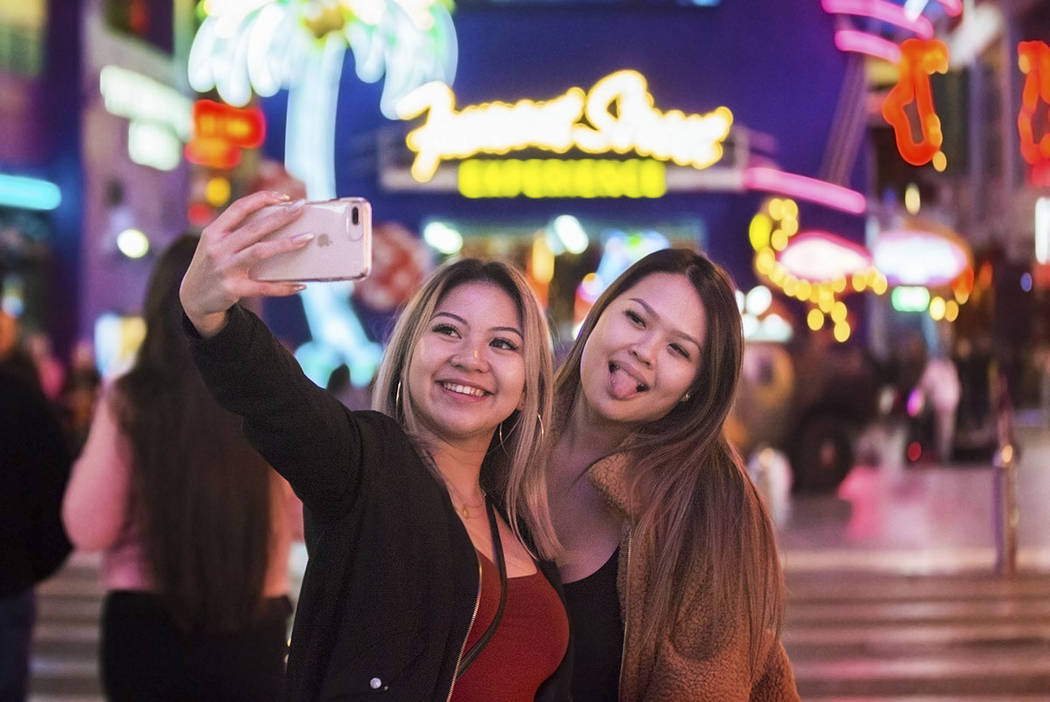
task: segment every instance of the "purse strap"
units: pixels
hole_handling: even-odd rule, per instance
[[[500,578],[500,597],[498,607],[493,619],[483,634],[462,657],[456,675],[457,681],[479,655],[494,635],[502,616],[506,602],[507,580],[507,570],[496,515],[491,503],[486,498],[486,509],[490,525],[495,556]]]

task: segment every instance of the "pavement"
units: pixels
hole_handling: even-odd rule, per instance
[[[988,464],[918,464],[908,467],[856,465],[834,495],[794,495],[779,513],[778,530],[788,589],[787,616],[782,637],[803,699],[827,702],[1050,702],[1050,431],[1040,417],[1020,416],[1015,430],[1021,458],[1015,462],[1018,554],[1016,575],[1004,578],[997,569],[996,468]]]
[[[860,570],[909,574],[929,574],[994,570],[997,562],[996,500],[995,485],[997,470],[989,464],[917,464],[910,466],[855,466],[834,495],[793,495],[778,522],[778,539],[786,571]],[[1015,463],[1016,474],[1018,566],[1022,571],[1050,572],[1050,429],[1038,414],[1018,414],[1015,431],[1020,458]]]

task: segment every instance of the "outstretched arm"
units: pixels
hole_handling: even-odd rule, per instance
[[[261,241],[268,233],[294,219],[301,210],[294,204],[247,220],[257,209],[284,201],[278,194],[262,192],[239,199],[205,229],[179,292],[187,319],[200,336],[191,340],[194,358],[205,382],[221,406],[243,417],[245,435],[257,450],[285,478],[316,517],[334,516],[345,510],[360,488],[363,438],[360,424],[331,396],[308,379],[290,353],[274,337],[258,318],[235,303],[244,296],[293,294],[303,287],[294,283],[255,282],[249,275],[253,264],[270,256],[299,248],[309,241],[309,235],[283,240]]]

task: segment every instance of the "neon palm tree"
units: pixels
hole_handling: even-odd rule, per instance
[[[205,17],[189,51],[188,74],[190,85],[200,93],[215,88],[222,99],[233,106],[247,105],[253,94],[269,97],[282,88],[289,88],[285,156],[286,171],[305,182],[308,199],[323,200],[335,197],[335,116],[343,63],[347,47],[353,52],[357,76],[364,82],[376,82],[385,76],[379,109],[387,117],[396,118],[394,104],[406,93],[431,80],[453,82],[457,61],[457,42],[450,13],[450,0],[348,0],[203,0],[198,9]],[[349,303],[350,285],[311,285],[302,295],[313,341],[295,352],[313,379],[320,383],[339,362],[347,362],[356,386],[369,382],[379,361],[380,347],[369,342]]]

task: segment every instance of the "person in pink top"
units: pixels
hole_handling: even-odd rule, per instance
[[[283,688],[288,618],[290,614],[288,563],[291,541],[302,536],[302,510],[290,488],[242,437],[239,418],[218,407],[199,376],[182,329],[178,287],[196,248],[197,238],[184,235],[160,255],[149,284],[144,309],[147,332],[132,370],[106,385],[81,456],[75,464],[63,501],[63,520],[72,543],[82,551],[101,551],[106,596],[102,616],[100,667],[103,687],[109,700],[277,700]]]

